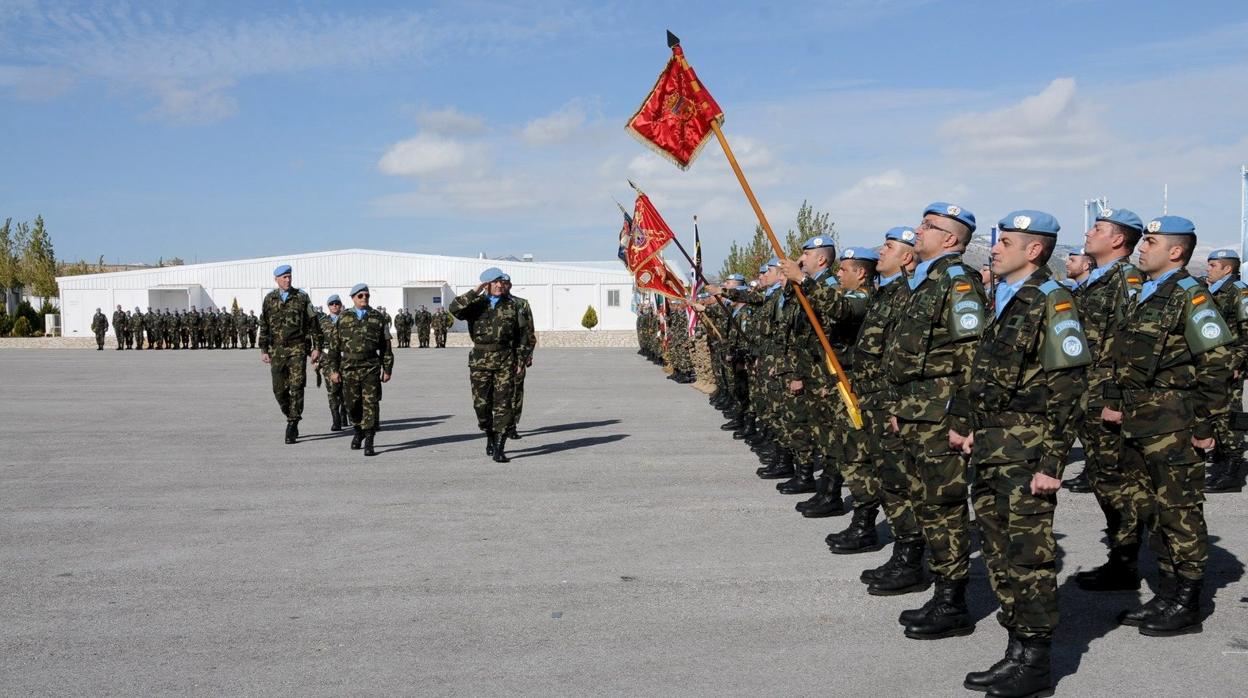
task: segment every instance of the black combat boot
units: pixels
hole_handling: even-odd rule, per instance
[[[985,692],[993,685],[1004,678],[1012,674],[1022,661],[1023,642],[1010,630],[1007,647],[1003,658],[984,671],[968,673],[964,680],[964,687],[970,690]]]
[[[831,478],[826,467],[824,471],[816,480],[815,491],[814,496],[806,500],[799,502],[795,505],[795,510],[800,513],[813,506],[820,504],[827,495],[828,487],[831,481]]]
[[[342,430],[341,411],[335,410],[331,414],[332,422],[330,429],[331,432],[337,432]]]
[[[889,559],[884,563],[877,567],[864,570],[860,573],[860,581],[864,584],[870,585],[877,581],[881,576],[896,566],[901,558],[901,551],[905,543],[894,540]]]
[[[844,480],[841,474],[832,466],[825,466],[825,474],[828,469],[832,469],[833,473],[829,478],[826,491],[823,499],[801,511],[802,516],[806,518],[823,518],[843,515],[846,511],[844,504],[842,490]]]
[[[492,456],[495,463],[506,463],[510,462],[510,458],[505,453],[505,447],[507,439],[506,434],[496,436],[496,440]]]
[[[506,438],[513,440],[517,440],[522,439],[515,425],[513,424],[508,427],[505,433]]]
[[[937,577],[933,597],[934,603],[925,615],[905,627],[904,635],[912,639],[927,640],[941,639],[971,634],[975,627],[970,618],[966,600],[966,590],[969,579],[951,580]]]
[[[773,465],[757,476],[763,479],[781,479],[791,477],[796,473],[794,465],[794,458],[792,452],[787,449],[778,448],[778,457]]]
[[[1237,493],[1242,491],[1244,484],[1243,472],[1244,468],[1244,459],[1238,455],[1226,460],[1224,469],[1216,473],[1211,473],[1206,482],[1205,493]]]
[[[1229,470],[1232,470],[1232,466],[1226,452],[1219,443],[1210,455],[1211,460],[1206,465],[1206,476],[1205,489],[1207,493],[1211,486],[1222,480],[1226,475]]]
[[[1079,475],[1067,479],[1062,482],[1062,486],[1074,493],[1088,493],[1092,491],[1092,486],[1088,477],[1088,470],[1086,465]]]
[[[756,471],[756,476],[763,477],[764,473],[773,468],[780,458],[780,449],[772,442],[766,442],[756,451],[759,461],[762,465]]]
[[[358,425],[354,427],[354,433],[350,445],[350,450],[360,450],[362,446],[362,442],[364,437],[364,432]]]
[[[745,426],[740,432],[740,438],[748,444],[753,444],[752,439],[756,438],[758,431],[757,426],[757,418],[752,414],[745,415]],[[738,436],[734,431],[734,439]]]
[[[739,418],[734,416],[728,421],[721,425],[720,429],[726,431],[734,431],[739,430],[743,426]]]
[[[832,536],[829,545],[831,552],[835,554],[851,554],[875,551],[881,549],[884,544],[879,541],[876,529],[876,520],[878,513],[878,507],[874,505],[855,507],[853,518],[849,526],[843,531]]]
[[[808,493],[816,491],[816,485],[814,475],[817,465],[813,456],[805,459],[800,463],[796,465],[795,474],[791,479],[777,485],[777,490],[780,494],[789,495]]]
[[[1054,694],[1051,672],[1051,639],[1028,638],[1021,641],[1021,651],[1018,661],[1010,672],[992,684],[987,690],[989,696],[993,698],[1046,698]]]
[[[886,596],[907,594],[926,590],[931,583],[925,570],[923,560],[925,542],[921,539],[895,544],[901,550],[895,552],[899,559],[889,567],[881,570],[875,581],[869,584],[868,593],[877,596]],[[909,624],[903,621],[903,625]]]
[[[495,448],[496,433],[492,430],[485,431],[487,439],[486,448],[486,455],[493,455]]]
[[[1201,579],[1193,580],[1179,577],[1173,595],[1168,602],[1148,617],[1139,628],[1139,634],[1156,637],[1168,637],[1203,632],[1200,601],[1203,584]]]
[[[1111,548],[1106,563],[1092,570],[1076,573],[1075,578],[1076,584],[1085,591],[1103,592],[1139,590],[1140,578],[1137,561],[1139,549],[1139,542]]]
[[[1124,611],[1118,616],[1118,622],[1122,625],[1139,627],[1161,609],[1169,604],[1174,595],[1177,584],[1176,575],[1163,571],[1159,571],[1159,578],[1155,595],[1147,602],[1135,608]]]
[[[341,412],[341,417],[340,422],[342,425],[344,427],[352,425],[347,408],[343,405]]]
[[[285,433],[285,444],[293,444],[297,442],[298,434],[297,423],[293,422],[288,422]]]
[[[375,456],[377,453],[374,448],[374,437],[376,432],[375,428],[367,431],[363,442],[364,452],[364,456]]]

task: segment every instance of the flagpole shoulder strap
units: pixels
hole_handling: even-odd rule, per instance
[[[855,428],[859,429],[863,427],[861,412],[856,395],[852,391],[846,375],[808,299],[799,287],[794,286],[795,294],[823,348],[828,369],[837,380],[838,391],[847,409],[851,422]],[[787,257],[768,221],[730,147],[717,120],[711,120],[711,127],[741,186],[768,238],[777,257]]]

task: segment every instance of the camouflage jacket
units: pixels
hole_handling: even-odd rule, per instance
[[[434,329],[444,331],[450,328],[454,321],[454,318],[444,309],[440,309],[433,314]]]
[[[1116,332],[1112,343],[1113,382],[1104,387],[1106,397],[1121,401],[1123,435],[1131,438],[1161,435],[1191,429],[1197,438],[1213,437],[1212,419],[1229,411],[1227,396],[1231,370],[1229,345],[1232,335],[1205,286],[1181,269],[1160,284],[1156,291],[1142,302],[1136,294]]]
[[[308,342],[313,342],[318,346],[322,342],[316,312],[308,296],[304,291],[291,287],[286,300],[282,300],[279,290],[275,289],[265,296],[262,302],[262,310],[260,318],[258,346],[263,353],[270,353],[271,349],[280,348],[291,349],[308,346]]]
[[[201,328],[202,320],[198,310],[192,310],[185,315],[185,318],[188,328],[193,331],[199,330]]]
[[[127,324],[124,327],[130,331],[142,331],[144,328],[144,321],[142,313],[138,312],[131,314],[127,312],[126,317]]]
[[[745,286],[732,289],[725,289],[723,296],[734,302],[743,302],[744,306],[737,315],[737,320],[741,330],[741,345],[745,352],[756,358],[771,355],[773,351],[771,339],[774,327],[775,307],[779,298],[779,290],[769,295],[765,289],[752,289]]]
[[[326,354],[332,351],[336,339],[337,329],[337,325],[332,316],[326,313],[320,313],[318,316],[318,321],[321,327],[320,340],[319,348]],[[328,367],[328,362],[322,358],[321,366]]]
[[[904,296],[898,299],[897,325],[889,337],[885,354],[885,368],[897,392],[893,415],[913,421],[939,422],[944,419],[947,406],[956,391],[967,382],[975,344],[985,325],[985,309],[984,294],[978,274],[966,267],[959,254],[939,258],[931,264],[923,278],[913,278],[907,281]]]
[[[901,302],[905,297],[906,276],[902,274],[888,284],[879,288],[870,298],[854,345],[849,353],[852,357],[853,372],[852,377],[854,389],[865,409],[887,409],[892,403],[892,386],[884,370],[884,355],[888,337],[896,323]]]
[[[504,296],[492,307],[489,301],[489,295],[473,289],[453,299],[449,311],[454,317],[468,322],[469,334],[475,345],[469,362],[484,360],[483,354],[508,352],[515,355],[511,362],[527,363],[533,354],[532,330],[523,325],[525,316],[521,311],[521,307],[512,296]],[[503,357],[489,357],[495,362],[507,362]]]
[[[115,311],[112,318],[112,324],[115,329],[123,332],[127,327],[128,318],[123,311]]]
[[[1083,369],[1092,359],[1071,291],[1052,279],[1047,265],[1034,272],[984,330],[973,357],[969,382],[960,387],[948,410],[954,418],[952,427],[963,434],[975,434],[971,464],[998,464],[1037,461],[1040,472],[1058,478],[1075,435],[1070,426],[1079,413],[1079,398],[1084,390]]]
[[[330,372],[375,371],[379,369],[386,374],[392,373],[394,364],[389,331],[382,314],[369,307],[361,320],[353,309],[344,310],[340,315],[335,328],[329,330],[331,334],[328,354],[324,359]],[[326,318],[325,323],[334,324]]]
[[[94,314],[91,325],[92,332],[101,333],[108,331],[109,326],[108,320],[101,311]],[[125,327],[124,323],[117,329],[124,331]],[[116,326],[116,316],[114,316],[114,326]],[[124,318],[124,313],[122,317]]]
[[[428,311],[418,310],[412,317],[413,326],[422,331],[428,330],[431,326],[432,322],[432,316]]]
[[[526,360],[531,357],[536,345],[535,323],[530,304],[526,299],[514,296],[509,297],[518,305],[518,317],[522,331],[525,335],[523,341],[529,348],[528,354],[522,359]],[[429,314],[431,319],[435,316]],[[518,360],[523,358],[518,356]]]
[[[1222,316],[1227,323],[1233,338],[1229,348],[1233,355],[1233,365],[1237,369],[1243,366],[1248,358],[1248,284],[1235,277],[1226,279],[1216,291],[1210,291]],[[1235,411],[1239,411],[1239,406],[1234,406]]]
[[[814,278],[808,278],[803,281],[802,288],[843,368],[848,372],[852,367],[852,356],[849,351],[857,335],[865,315],[869,297],[865,290],[849,291],[839,284],[834,273],[827,269],[824,274]],[[824,349],[800,304],[796,310],[795,343],[805,350],[793,353],[797,360],[794,371],[797,375],[831,385],[835,384],[828,369]],[[795,297],[792,302],[799,303]]]
[[[1104,385],[1113,382],[1112,346],[1117,327],[1124,321],[1128,306],[1141,289],[1144,275],[1124,257],[1111,263],[1109,270],[1093,282],[1081,285],[1075,293],[1081,320],[1093,360],[1092,364],[1086,371],[1087,384],[1086,403],[1087,414],[1094,417],[1098,415],[1101,407],[1107,404],[1118,405],[1117,400],[1107,402],[1104,396]]]

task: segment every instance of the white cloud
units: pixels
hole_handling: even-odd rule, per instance
[[[67,71],[47,66],[12,66],[0,65],[0,87],[12,88],[17,99],[29,101],[42,101],[58,97],[72,88],[76,82],[73,75]]]
[[[396,143],[387,150],[378,163],[379,171],[389,175],[424,177],[454,172],[469,164],[470,148],[462,142],[455,139],[428,132],[423,132],[413,138]]]
[[[579,131],[586,121],[586,112],[584,107],[578,100],[568,103],[552,114],[532,120],[525,125],[521,132],[521,138],[530,145],[544,145],[567,141]]]
[[[416,118],[423,131],[442,135],[455,136],[475,135],[485,131],[486,125],[482,117],[475,115],[465,114],[452,106],[437,110],[422,109],[417,113]]]
[[[164,80],[154,84],[153,88],[161,102],[148,113],[149,118],[164,120],[182,124],[197,125],[214,123],[229,117],[236,113],[238,108],[236,100],[225,91],[234,85],[234,80],[223,80],[205,83],[190,87],[184,86],[173,80]]]

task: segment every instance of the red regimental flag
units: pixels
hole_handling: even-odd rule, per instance
[[[626,252],[626,264],[635,275],[651,258],[656,256],[674,237],[674,233],[666,223],[645,194],[639,191],[635,206],[635,210],[632,222],[632,238]]]
[[[655,292],[670,298],[683,300],[687,293],[685,287],[678,274],[672,271],[660,255],[654,255],[639,268],[635,272],[635,283],[638,288]]]
[[[688,168],[712,134],[712,122],[723,123],[723,111],[706,89],[702,86],[693,70],[684,57],[681,47],[677,44],[672,46],[673,55],[660,75],[653,89],[627,124],[626,129],[645,144],[683,169]],[[675,38],[669,35],[669,42]]]

